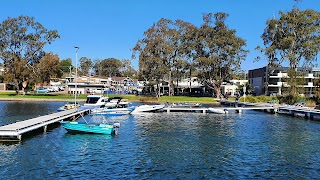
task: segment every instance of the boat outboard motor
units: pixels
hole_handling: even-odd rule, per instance
[[[113,127],[114,125],[114,128],[120,128],[120,123],[114,123]]]

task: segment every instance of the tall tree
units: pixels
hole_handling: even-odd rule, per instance
[[[122,65],[121,61],[117,59],[113,58],[109,58],[101,61],[99,66],[101,66],[102,70],[102,75],[112,77],[120,77],[121,75],[120,68],[121,70]]]
[[[94,71],[97,76],[101,77],[103,72],[102,73],[103,69],[101,65],[101,61],[103,60],[99,59],[94,59],[93,61],[93,65]]]
[[[176,73],[182,74],[187,73],[188,75],[187,77],[191,78],[195,73],[195,67],[194,60],[195,60],[197,56],[196,51],[198,44],[198,40],[197,36],[199,29],[195,26],[188,22],[186,22],[181,20],[176,20],[175,23],[176,27],[177,25],[178,36],[178,40],[177,47],[179,56],[178,57],[180,62],[174,64],[180,66],[182,64],[181,60],[185,62],[183,66],[185,66],[184,68],[174,67],[178,69]],[[191,89],[190,87],[189,90],[191,94]],[[191,80],[190,81],[190,86],[191,88]]]
[[[196,66],[198,70],[198,78],[202,83],[211,88],[212,88],[217,96],[221,95],[220,88],[223,82],[229,79],[231,74],[238,69],[240,69],[241,62],[244,60],[248,52],[242,48],[246,46],[246,42],[241,38],[236,36],[236,31],[229,29],[225,23],[225,21],[229,14],[219,12],[215,14],[208,13],[203,15],[204,24],[200,28],[198,34],[198,44],[196,50],[197,53]],[[214,26],[210,25],[214,22]]]
[[[130,77],[134,78],[138,75],[137,74],[136,70],[132,67],[131,62],[131,61],[127,59],[122,59],[124,60],[121,60],[122,65],[121,72],[122,76],[126,77]]]
[[[67,74],[71,75],[71,71],[73,68],[72,63],[72,59],[70,58],[66,58],[68,59],[61,60],[59,64],[59,66],[60,70]]]
[[[34,85],[36,85],[39,83],[41,84],[50,82],[51,78],[61,78],[63,74],[63,70],[62,72],[59,66],[60,60],[60,59],[58,55],[51,53],[45,53],[44,57],[41,59],[39,63],[35,66],[34,70],[35,70],[31,75],[30,81],[28,81]]]
[[[293,8],[290,12],[279,11],[280,17],[279,19],[274,18],[267,21],[267,25],[261,37],[263,39],[265,48],[258,46],[257,49],[261,51],[266,56],[268,60],[277,65],[281,65],[285,62],[288,62],[290,68],[289,72],[292,76],[296,75],[298,67],[302,66],[306,68],[312,67],[317,58],[320,48],[320,35],[319,37],[320,29],[320,13],[313,10],[309,10],[301,11],[297,8]],[[291,94],[295,95],[299,92],[299,88],[300,84],[293,78],[287,83],[292,87],[288,90],[292,90]]]
[[[56,30],[48,30],[38,22],[37,23],[33,17],[24,16],[20,16],[16,18],[9,18],[3,21],[0,25],[0,58],[4,61],[5,67],[5,77],[7,81],[14,82],[15,86],[16,93],[18,94],[20,84],[25,81],[28,81],[32,72],[35,72],[35,67],[39,62],[44,55],[45,54],[43,49],[46,44],[51,44],[55,39],[60,37]]]
[[[81,57],[80,60],[80,73],[81,75],[85,75],[89,76],[91,75],[92,67],[93,69],[93,64],[92,60],[86,57]]]
[[[177,49],[178,41],[178,33],[175,24],[170,20],[162,18],[144,33],[144,37],[141,41],[140,39],[134,48],[134,54],[138,52],[139,54],[139,70],[143,77],[144,76],[145,80],[150,82],[154,80],[158,86],[162,79],[164,79],[165,75],[168,75],[169,87],[170,95],[173,94],[171,83],[171,75],[173,68],[174,62],[178,60],[178,47]]]
[[[173,71],[172,76],[176,81],[176,86],[178,86],[180,80],[181,82],[182,78],[186,78],[185,76],[186,72],[190,71],[189,70],[189,66],[188,62],[187,62],[183,60],[177,60],[174,65],[175,70]]]

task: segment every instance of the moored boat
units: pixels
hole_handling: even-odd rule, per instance
[[[124,99],[121,97],[112,97],[114,98],[110,98],[105,104],[105,107],[108,108],[125,108],[129,106],[130,102],[129,103],[128,99]]]
[[[212,113],[221,114],[227,114],[228,112],[228,110],[227,109],[215,108],[208,108],[208,111]]]
[[[80,107],[80,105],[77,101],[76,104],[74,101],[70,101],[68,102],[64,105],[60,107],[59,107],[57,111],[60,111],[58,112],[68,110]]]
[[[118,116],[127,115],[131,113],[135,108],[135,107],[131,106],[133,107],[119,108],[101,108],[92,110],[92,114],[94,115],[98,115],[113,116]]]
[[[174,108],[189,107],[190,108],[199,107],[202,105],[198,103],[171,103],[173,104],[169,105],[169,107]]]
[[[106,102],[108,101],[108,97],[105,97],[101,95],[88,95],[85,103],[84,106],[89,106],[96,107],[100,108],[105,107]]]
[[[115,123],[113,124],[107,123],[106,118],[105,120],[104,116],[93,116],[90,121],[91,122],[87,122],[84,118],[85,122],[84,122],[64,121],[60,122],[64,129],[65,128],[68,132],[79,133],[85,133],[100,134],[113,135],[117,135],[118,131],[119,126],[120,128],[120,123]]]
[[[160,111],[166,106],[164,105],[142,105],[135,107],[135,109],[130,113],[133,114],[137,114],[145,112],[155,112]]]
[[[115,125],[103,124],[89,124],[76,122],[64,121],[60,124],[69,132],[80,133],[84,133],[103,134],[111,135],[115,134],[116,136],[119,126],[120,125],[114,124]]]

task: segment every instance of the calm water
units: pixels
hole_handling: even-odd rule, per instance
[[[20,143],[10,144],[0,144],[0,179],[264,179],[269,178],[276,179],[315,179],[320,177],[320,122],[278,115],[274,115],[253,111],[246,111],[240,115],[236,114],[222,115],[194,113],[159,113],[112,118],[122,123],[118,136],[92,135],[76,135],[67,133],[61,126],[51,128],[48,132],[36,134]],[[20,102],[0,102],[0,125],[11,123],[17,121],[55,112],[58,107],[65,103],[59,102],[38,102],[34,103]]]

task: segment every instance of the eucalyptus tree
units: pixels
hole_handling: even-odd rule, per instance
[[[101,67],[101,71],[102,75],[112,77],[121,77],[121,70],[122,64],[120,60],[113,58],[109,58],[100,61],[99,64],[96,64],[96,70],[97,72],[97,68]]]
[[[173,68],[174,66],[174,72],[173,70],[172,76],[176,81],[176,86],[178,86],[179,82],[182,78],[186,78],[185,75],[189,70],[189,65],[187,61],[183,60],[180,59],[175,62]]]
[[[4,78],[2,73],[1,71],[0,78],[0,83],[3,83],[4,82]],[[1,62],[0,64],[0,68],[1,70],[4,66]]]
[[[65,73],[69,73],[71,76],[71,71],[73,68],[72,63],[72,59],[70,58],[66,58],[68,59],[61,60],[59,63],[59,67],[61,71]]]
[[[45,53],[45,54],[41,59],[38,64],[35,65],[33,69],[34,69],[35,72],[31,74],[31,76],[29,82],[34,87],[33,89],[35,90],[38,83],[42,84],[45,83],[49,83],[52,77],[53,78],[61,78],[63,74],[63,72],[60,68],[60,59],[58,55],[57,54],[49,53]]]
[[[103,60],[99,59],[94,59],[93,62],[93,69],[96,75],[98,75],[100,78],[102,75],[102,70],[101,61]]]
[[[132,67],[131,62],[131,61],[127,59],[125,59],[121,60],[122,65],[121,70],[121,72],[122,76],[126,77],[130,77],[135,78],[137,75],[137,71]]]
[[[91,71],[93,67],[93,63],[91,59],[86,57],[81,57],[79,61],[80,61],[80,68],[79,68],[81,76],[82,75],[86,75],[90,76],[91,75]]]
[[[0,24],[0,59],[4,60],[5,70],[5,77],[7,81],[14,83],[17,95],[19,90],[19,85],[23,82],[28,82],[31,75],[36,76],[36,66],[44,55],[44,48],[46,44],[51,44],[55,39],[60,37],[56,30],[49,30],[47,29],[32,17],[26,16],[20,16],[16,18],[8,18]]]
[[[145,37],[141,40],[139,40],[133,49],[133,58],[135,58],[135,54],[139,52],[139,70],[145,80],[150,82],[155,81],[158,86],[161,81],[168,73],[169,89],[169,95],[173,94],[171,83],[171,75],[174,62],[177,60],[178,52],[177,48],[178,34],[172,21],[162,18],[144,33]]]
[[[240,67],[241,63],[245,58],[248,52],[242,48],[247,45],[246,44],[245,40],[241,38],[236,36],[236,31],[229,29],[225,23],[225,21],[228,16],[228,14],[220,12],[213,15],[212,13],[204,14],[203,17],[204,22],[199,29],[197,37],[198,44],[196,49],[197,57],[195,60],[198,71],[198,78],[202,83],[212,89],[218,97],[221,94],[220,89],[222,83],[230,78],[232,72],[237,71]],[[214,26],[211,25],[214,23]]]
[[[179,55],[178,58],[181,58],[179,60],[183,60],[184,62],[183,67],[184,68],[178,67],[182,65],[182,62],[178,62],[175,64],[177,71],[176,73],[180,74],[189,72],[188,75],[190,79],[190,87],[191,87],[191,78],[195,71],[196,70],[194,62],[198,55],[196,50],[199,44],[198,38],[197,34],[198,36],[199,29],[191,23],[180,20],[175,20],[175,24],[177,27],[178,35],[179,33],[177,47]],[[191,88],[190,89],[189,87],[190,92],[191,94]]]
[[[305,67],[306,68],[314,66],[320,49],[320,13],[310,9],[302,11],[294,7],[291,11],[287,12],[279,11],[280,17],[279,19],[274,18],[267,20],[264,32],[261,36],[264,42],[264,48],[258,46],[257,49],[261,51],[269,60],[278,65],[281,65],[286,62],[288,63],[290,69],[288,73],[292,80],[288,82],[290,86],[290,94],[295,95],[300,91],[299,88],[302,85],[294,81],[301,75],[297,70],[299,66]]]

